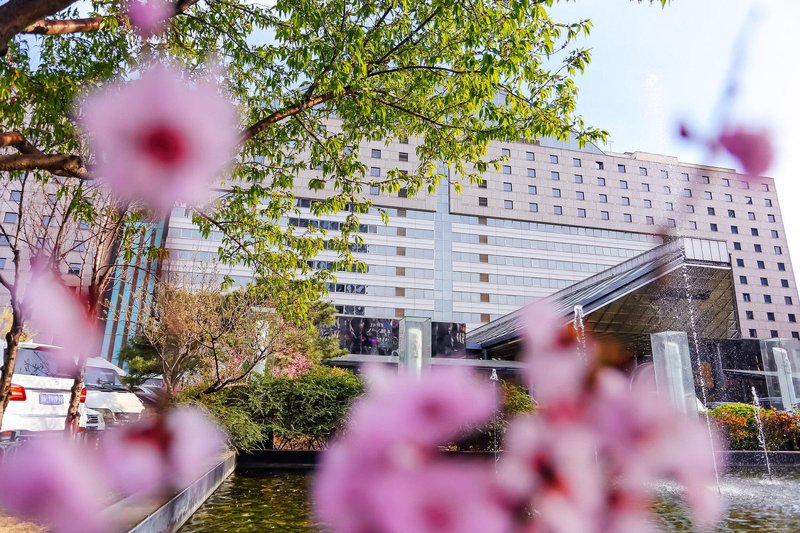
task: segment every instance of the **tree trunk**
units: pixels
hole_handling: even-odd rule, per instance
[[[18,324],[17,313],[13,313],[12,326],[10,330],[6,335],[6,347],[4,351],[3,367],[0,376],[0,428],[2,425],[2,420],[10,398],[11,381],[15,368],[16,358],[19,346],[19,342],[22,335],[22,327]]]
[[[79,411],[80,401],[80,393],[84,386],[84,379],[87,355],[80,355],[78,361],[78,371],[72,385],[69,406],[67,416],[65,423],[65,430],[71,434],[75,434],[79,431],[80,415]]]

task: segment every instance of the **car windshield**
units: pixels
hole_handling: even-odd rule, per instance
[[[120,378],[118,373],[111,369],[102,368],[87,366],[85,370],[84,382],[87,388],[98,388],[118,390],[126,390],[126,387],[120,382]]]
[[[15,367],[15,373],[36,376],[66,378],[74,378],[77,373],[77,366],[74,360],[64,354],[63,350],[52,348],[39,348],[35,349],[25,348],[18,349]]]

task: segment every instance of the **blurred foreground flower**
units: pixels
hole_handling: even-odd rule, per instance
[[[219,93],[219,87],[210,80],[199,81],[192,87],[187,84],[181,72],[161,64],[144,71],[139,79],[107,87],[88,96],[81,107],[81,125],[90,136],[97,160],[95,172],[120,199],[142,203],[159,214],[166,214],[177,201],[200,203],[207,199],[209,187],[215,177],[225,171],[232,161],[238,141],[238,113],[234,105]]]
[[[94,533],[114,530],[103,521],[103,508],[111,502],[113,495],[146,494],[183,488],[207,471],[224,447],[224,436],[214,423],[196,408],[179,407],[136,424],[107,430],[97,447],[64,437],[40,437],[23,443],[14,453],[0,459],[0,479],[5,484],[0,492],[0,508],[21,517],[45,523],[56,533]]]
[[[95,347],[99,334],[95,322],[88,316],[86,303],[75,291],[67,287],[56,274],[46,267],[45,262],[33,265],[33,272],[24,298],[24,308],[29,318],[29,323],[38,334],[45,338],[50,338],[52,343],[64,349],[64,355],[73,358],[83,355],[88,356]]]
[[[165,29],[170,17],[175,14],[175,4],[170,0],[128,0],[127,5],[127,12],[132,26],[139,34],[145,37],[159,33]]]
[[[720,146],[734,157],[739,160],[745,172],[752,177],[759,177],[766,173],[773,161],[774,153],[771,138],[766,130],[749,130],[742,127],[728,128],[720,134],[717,140]]]
[[[510,422],[497,468],[476,459],[465,461],[449,458],[439,452],[438,447],[458,437],[467,425],[488,421],[495,404],[488,378],[481,382],[461,371],[431,372],[416,380],[407,376],[377,374],[367,395],[354,407],[346,433],[325,453],[314,484],[314,499],[318,518],[338,533],[415,531],[475,533],[516,531],[570,533],[643,532],[656,530],[650,512],[654,482],[668,478],[684,486],[684,497],[697,523],[711,523],[719,517],[722,505],[714,489],[715,471],[707,429],[697,418],[689,418],[674,410],[668,399],[656,395],[654,382],[641,378],[631,387],[630,378],[617,370],[603,366],[591,343],[580,343],[572,331],[562,327],[564,321],[549,308],[536,305],[525,309],[525,338],[532,392],[541,405],[536,414],[520,416]]]
[[[0,507],[22,518],[43,522],[58,533],[100,533],[108,530],[101,513],[108,492],[101,473],[95,469],[87,450],[80,447],[73,441],[62,437],[40,437],[30,442],[26,443],[13,454],[0,461],[0,478],[4,486],[0,493]]]

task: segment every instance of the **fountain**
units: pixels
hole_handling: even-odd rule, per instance
[[[773,405],[778,403],[775,399],[780,398],[780,408],[789,411],[794,411],[798,401],[797,387],[800,376],[800,342],[795,339],[783,339],[776,338],[759,341],[768,394]]]
[[[420,378],[424,368],[430,364],[431,352],[431,320],[426,318],[405,317],[400,323],[400,344],[399,371]]]
[[[772,482],[773,481],[771,468],[763,425],[760,415],[760,403],[755,387],[751,387],[754,407],[754,414],[758,431],[758,439],[763,451],[766,466],[769,478]]]
[[[651,334],[651,342],[657,389],[668,396],[675,407],[683,413],[697,413],[697,404],[694,387],[694,374],[692,369],[687,336],[686,332],[669,331]]]
[[[585,361],[587,357],[585,327],[583,305],[575,305],[573,311],[573,327],[575,332],[576,332],[578,344],[578,349],[581,359]]]
[[[499,427],[499,408],[495,410],[494,418],[493,437],[493,448],[495,471],[496,471],[498,462],[500,458],[499,455],[499,448],[497,434]],[[490,379],[492,382],[494,396],[497,397],[497,387],[499,379],[496,369],[492,369]]]

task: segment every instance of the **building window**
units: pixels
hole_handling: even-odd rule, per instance
[[[504,208],[507,209],[513,209],[513,201],[509,200],[504,200]]]
[[[577,211],[577,216],[580,218],[586,218],[586,209],[580,208],[578,208]]]
[[[606,194],[599,194],[599,202],[602,203],[608,203],[608,198]]]
[[[788,318],[789,322],[794,323],[796,323],[797,322],[795,314],[788,314]]]
[[[781,279],[781,287],[785,288],[789,288],[789,281],[786,279]]]
[[[604,220],[609,220],[609,212],[607,211],[601,211],[601,219]]]
[[[672,218],[668,218],[667,220],[669,228],[670,227],[675,228],[676,226],[676,220]]]
[[[697,222],[695,221],[689,221],[689,225],[690,229],[696,230],[697,228]]]
[[[786,305],[793,305],[793,302],[792,297],[788,296],[784,296],[784,300]]]
[[[562,206],[560,206],[556,205],[555,207],[554,205],[554,214],[557,215],[562,215],[563,211]]]
[[[743,293],[742,295],[744,303],[745,302],[751,302],[751,297],[749,293]]]
[[[508,182],[503,182],[503,191],[506,192],[512,192],[512,183]]]
[[[772,302],[771,295],[765,295],[767,294],[763,295],[764,303],[768,304],[772,304]]]
[[[764,183],[762,183],[761,186],[761,190],[765,192],[769,192],[769,185]]]
[[[574,182],[580,184],[584,183],[583,182],[583,176],[581,175],[574,175]]]
[[[663,188],[663,192],[666,194],[671,194],[671,187],[669,186],[664,186]]]
[[[68,273],[69,275],[73,275],[80,276],[81,272],[81,264],[79,263],[69,263],[68,268]]]
[[[709,191],[704,191],[704,198],[708,200],[712,200],[713,198],[713,196],[711,192]]]
[[[399,160],[402,162],[408,162],[409,160],[408,153],[406,152],[399,152]]]
[[[10,192],[10,201],[13,202],[19,203],[21,200],[21,195],[23,193],[19,190],[13,190],[11,191]]]
[[[628,189],[628,182],[625,180],[620,180],[619,183],[620,188],[623,189]]]
[[[502,173],[505,174],[511,174],[511,167],[508,165],[503,165],[502,168]]]
[[[604,169],[604,165],[602,161],[596,161],[595,163],[597,171],[598,170],[602,170]]]
[[[478,185],[478,187],[482,189],[486,189],[488,187],[488,183],[486,179],[481,179],[481,180]]]
[[[501,155],[504,157],[510,157],[511,153],[510,149],[506,148],[502,148],[501,151]]]
[[[725,201],[730,203],[733,202],[733,198],[731,194],[727,194],[727,192],[724,196]]]
[[[605,178],[599,177],[597,179],[597,185],[599,186],[603,186],[603,188],[606,184]]]
[[[748,212],[748,220],[754,221],[755,219],[756,221],[756,217],[754,212]]]
[[[743,189],[749,189],[749,183],[746,181],[740,181],[739,183],[739,187]]]
[[[695,213],[695,210],[694,205],[688,204],[686,206],[686,212],[691,214]]]
[[[398,197],[401,198],[408,198],[408,189],[406,188],[400,188],[398,191]]]
[[[12,212],[6,212],[4,216],[4,218],[3,222],[7,224],[16,224],[18,221],[18,213]]]
[[[624,164],[618,164],[618,172],[623,173],[627,172],[626,171],[626,168]]]
[[[749,320],[753,320],[754,318],[754,312],[749,310],[747,310],[746,312],[745,310],[746,319]]]
[[[767,320],[770,321],[775,321],[775,316],[774,312],[767,312]]]
[[[370,188],[370,194],[373,195],[379,195],[380,193],[380,187],[375,185],[371,185]]]
[[[733,234],[737,234],[739,233],[738,226],[733,225],[730,227],[732,235]]]
[[[773,207],[773,204],[771,199],[765,199],[765,206],[768,207]]]
[[[782,247],[780,246],[774,246],[774,254],[777,255],[782,255]]]
[[[652,208],[652,204],[651,200],[647,199],[644,199],[643,202],[644,207],[647,208]]]
[[[639,167],[639,174],[642,176],[647,176],[647,169],[644,167]]]
[[[758,236],[759,234],[758,229],[756,228],[751,228],[751,235],[754,236]]]
[[[528,188],[528,194],[532,195],[536,195],[538,191],[537,190],[537,186],[531,185],[529,185]]]
[[[538,212],[538,204],[536,203],[529,203],[529,211],[532,212]]]
[[[528,168],[527,171],[527,176],[535,178],[536,176],[536,170],[532,168]]]
[[[483,207],[487,207],[488,205],[488,201],[486,197],[478,197],[478,205]]]
[[[552,155],[552,153],[549,157],[549,159],[550,163],[554,164],[558,164],[559,160],[557,155]]]
[[[748,205],[753,205],[753,201],[752,197],[748,196],[745,196],[745,203]]]
[[[745,285],[749,284],[748,283],[747,278],[746,276],[739,276],[739,280],[740,284]]]
[[[685,197],[691,198],[692,196],[692,191],[689,189],[683,189],[682,191],[682,195]]]
[[[759,244],[754,244],[754,251],[758,253],[761,253],[762,251],[762,246]]]
[[[561,190],[556,188],[553,188],[552,191],[552,196],[556,198],[560,198],[561,196]]]
[[[757,330],[755,329],[749,329],[749,334],[750,338],[757,338]]]
[[[777,264],[778,271],[785,271],[786,269],[785,263],[779,262]]]
[[[374,158],[380,159],[382,154],[380,149],[371,149],[371,157]]]
[[[703,184],[708,184],[710,183],[710,179],[709,176],[703,176],[702,175],[701,180]]]
[[[535,160],[535,156],[533,152],[526,152],[526,160],[532,161]]]
[[[577,158],[573,158],[572,161],[573,167],[581,167],[581,159]]]
[[[764,277],[762,277],[761,276],[760,281],[761,286],[769,286],[768,279]]]
[[[776,219],[774,215],[772,214],[767,214],[768,222],[774,223],[775,221],[776,223]]]
[[[745,266],[744,261],[745,260],[741,258],[737,258],[736,261],[736,266],[739,267],[743,267]]]
[[[665,202],[665,210],[669,211],[673,211],[674,210],[674,206],[672,202]]]
[[[642,183],[642,191],[646,192],[650,192],[650,188],[649,184],[645,183]]]
[[[631,214],[625,213],[624,215],[623,213],[623,218],[624,222],[628,222],[628,223],[632,222],[632,218]]]
[[[730,218],[736,218],[735,211],[730,209],[727,211],[729,219]]]
[[[707,214],[710,215],[715,215],[715,208],[711,207],[707,207]]]
[[[757,268],[760,269],[765,269],[765,262],[760,260],[758,260],[757,263]]]
[[[779,238],[779,234],[777,230],[771,230],[771,237],[774,238]]]
[[[576,199],[579,200],[585,200],[585,195],[583,191],[576,191]]]
[[[371,167],[370,170],[370,176],[373,177],[380,177],[381,173],[381,169],[378,167]]]
[[[735,242],[733,243],[734,247],[734,250],[741,250],[741,243],[739,242]]]
[[[625,206],[629,206],[630,204],[630,198],[628,197],[621,197],[621,205]]]
[[[559,172],[555,171],[551,171],[551,179],[556,181],[560,180],[560,176]]]
[[[654,225],[654,218],[651,216],[647,216],[645,217],[646,221],[646,224],[649,225]]]
[[[668,171],[664,170],[660,170],[660,174],[662,178],[668,178],[669,176]]]

